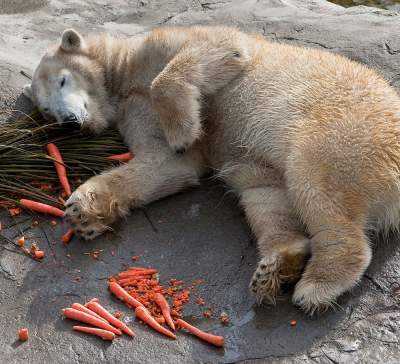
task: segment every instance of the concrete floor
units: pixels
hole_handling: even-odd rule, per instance
[[[0,244],[0,363],[216,363],[220,362],[273,363],[397,363],[399,358],[400,314],[399,254],[396,237],[390,237],[377,244],[372,264],[358,287],[338,300],[341,308],[311,319],[290,304],[290,291],[275,307],[256,307],[247,287],[256,261],[256,246],[234,197],[225,194],[223,185],[205,181],[202,188],[188,191],[168,198],[137,211],[116,226],[115,232],[87,244],[77,238],[66,248],[58,241],[64,226],[50,227],[45,219],[37,228],[27,230],[25,235],[38,241],[48,256],[41,264],[12,251],[12,246]],[[20,93],[21,87],[27,80],[19,71],[31,73],[49,42],[56,40],[64,28],[73,26],[85,32],[105,30],[124,35],[134,35],[160,24],[222,23],[235,24],[277,40],[318,47],[341,53],[377,68],[397,87],[400,67],[398,34],[400,29],[399,15],[363,8],[345,10],[322,1],[202,1],[71,1],[4,1],[0,2],[0,108],[30,108]],[[228,311],[232,322],[227,328],[215,319],[204,319],[200,307],[192,303],[186,307],[185,317],[202,328],[224,335],[227,339],[225,349],[215,349],[182,333],[177,341],[171,341],[134,321],[129,323],[137,332],[136,339],[121,338],[110,344],[71,331],[72,323],[62,319],[60,310],[75,301],[82,302],[94,296],[98,296],[107,308],[124,311],[126,319],[134,319],[131,311],[108,294],[106,287],[107,277],[130,264],[132,255],[142,255],[141,263],[160,269],[162,281],[172,276],[189,282],[200,277],[206,281],[198,290],[216,313]],[[13,238],[31,222],[24,215],[15,221],[20,223],[1,232]],[[22,344],[16,341],[16,333],[20,327],[28,327],[32,334],[31,340]],[[104,248],[99,260],[95,260],[82,253]],[[0,216],[4,228],[14,223],[3,210]],[[290,327],[289,320],[297,320],[297,327]]]

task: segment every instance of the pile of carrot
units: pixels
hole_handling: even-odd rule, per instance
[[[63,315],[68,318],[87,324],[92,326],[73,326],[73,330],[98,336],[105,340],[112,341],[115,337],[115,335],[121,335],[123,331],[127,336],[134,337],[135,335],[134,331],[113,315],[100,304],[97,298],[94,298],[84,305],[77,303],[73,303],[71,307],[63,309]]]
[[[199,338],[207,342],[219,347],[223,346],[224,341],[223,337],[206,333],[194,327],[181,319],[183,305],[189,300],[190,290],[182,288],[183,282],[175,279],[170,279],[170,287],[166,288],[160,285],[158,278],[158,272],[156,269],[143,267],[131,267],[126,270],[109,279],[109,289],[111,293],[130,307],[135,309],[135,313],[136,317],[160,333],[173,339],[176,339],[176,335],[169,330],[175,331],[176,326],[183,328]],[[167,299],[168,295],[171,299],[173,304],[171,309]],[[170,330],[163,326],[165,322],[168,325]]]

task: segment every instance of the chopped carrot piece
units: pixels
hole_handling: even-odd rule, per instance
[[[74,235],[74,231],[71,229],[69,229],[62,237],[62,241],[64,244],[68,244],[72,239]]]
[[[22,237],[16,240],[16,244],[21,247],[23,247],[25,243],[25,238],[23,235]]]
[[[185,329],[192,334],[205,341],[218,347],[222,347],[224,344],[224,339],[222,336],[218,336],[207,333],[193,326],[181,319],[178,319],[176,322],[178,326],[183,328]]]
[[[39,221],[37,220],[33,220],[32,223],[33,226],[35,226],[39,225]]]
[[[291,320],[290,322],[290,326],[296,326],[297,325],[297,321],[295,320]]]
[[[55,226],[57,225],[57,221],[53,220],[51,220],[50,223],[50,225],[54,227]]]
[[[36,259],[40,259],[44,258],[45,254],[44,251],[40,250],[36,250],[35,249],[34,256]]]
[[[104,340],[108,340],[111,341],[115,338],[115,334],[112,332],[107,330],[96,328],[80,326],[75,325],[74,327],[73,325],[73,330],[90,334],[95,335],[100,337]]]
[[[22,210],[21,208],[9,208],[8,210],[11,216],[13,217],[18,215],[21,214]]]
[[[23,341],[27,341],[29,338],[29,332],[27,328],[22,328],[24,329],[20,329],[18,335],[19,340],[25,342]]]

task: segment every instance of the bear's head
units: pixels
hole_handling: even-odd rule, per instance
[[[105,87],[105,75],[99,63],[94,58],[85,40],[79,33],[72,29],[68,29],[63,32],[60,44],[50,48],[42,58],[39,65],[34,73],[31,85],[26,85],[23,91],[24,95],[31,99],[46,119],[54,120],[60,124],[65,123],[79,123],[81,127],[98,133],[107,127],[111,107],[109,103]]]

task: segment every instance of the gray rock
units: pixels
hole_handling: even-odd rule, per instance
[[[9,364],[25,362],[34,363],[215,363],[219,362],[276,363],[399,363],[400,309],[400,262],[396,236],[391,236],[376,244],[374,258],[367,273],[358,287],[340,299],[338,310],[311,319],[292,306],[286,295],[276,308],[257,308],[248,292],[247,285],[256,261],[256,248],[242,214],[234,199],[225,195],[221,185],[206,184],[201,189],[189,191],[153,204],[146,209],[147,217],[139,209],[117,227],[118,234],[103,237],[88,245],[76,239],[65,249],[58,240],[64,226],[49,228],[45,221],[25,235],[38,240],[48,256],[41,265],[0,246],[0,362]],[[20,71],[31,74],[47,45],[58,40],[63,28],[74,27],[83,32],[105,31],[124,36],[139,34],[159,25],[225,23],[261,34],[271,40],[318,48],[344,55],[377,69],[396,87],[400,88],[400,15],[394,12],[365,7],[345,8],[320,0],[254,0],[236,1],[222,0],[176,1],[146,0],[84,1],[80,0],[22,1],[2,0],[0,4],[0,108],[29,110],[30,104],[20,93],[22,85],[29,81]],[[227,337],[225,350],[214,349],[184,334],[179,334],[179,341],[173,342],[132,321],[138,336],[133,340],[122,338],[109,345],[100,340],[71,332],[71,323],[61,319],[60,309],[76,301],[82,302],[97,295],[107,307],[124,311],[130,320],[133,313],[108,295],[105,282],[109,275],[119,271],[123,264],[130,264],[130,255],[143,255],[142,263],[159,267],[162,279],[173,276],[189,281],[202,277],[207,281],[200,289],[201,294],[217,313],[225,310],[231,317],[232,325],[224,327],[216,320],[204,320],[198,305],[190,304],[185,312],[186,318]],[[20,327],[29,327],[32,338],[22,345],[16,341],[16,333]],[[12,221],[2,212],[3,232],[11,237],[19,233],[17,228],[5,229]],[[99,261],[94,261],[82,253],[96,249],[104,249]],[[293,319],[297,320],[297,327],[291,327],[288,322]]]

